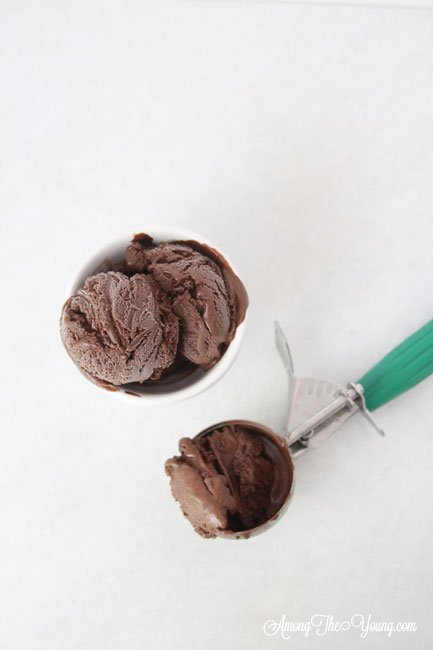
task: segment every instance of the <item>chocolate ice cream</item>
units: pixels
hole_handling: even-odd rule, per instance
[[[64,304],[61,320],[61,336],[66,349],[73,360],[86,376],[96,382],[106,382],[115,386],[131,382],[142,382],[149,378],[158,378],[164,369],[171,365],[175,357],[179,331],[178,317],[173,314],[168,298],[152,277],[139,274],[130,277],[118,272],[98,273],[87,279],[83,287]]]
[[[245,289],[224,258],[216,251],[197,242],[168,242],[155,246],[147,235],[141,234],[136,236],[126,251],[125,264],[129,272],[146,272],[152,275],[161,287],[171,298],[174,313],[180,317],[181,326],[180,351],[185,358],[204,369],[209,369],[218,361],[233,338],[238,324],[244,319],[248,300]]]
[[[107,259],[64,306],[61,318],[61,338],[71,358],[87,377],[104,388],[112,389],[125,384],[148,381],[152,383],[177,381],[198,369],[208,370],[221,358],[235,334],[237,326],[244,320],[248,301],[244,286],[223,257],[214,249],[194,241],[168,242],[157,245],[150,236],[143,233],[135,236],[126,251],[124,260],[114,265]]]
[[[184,438],[179,441],[180,455],[166,461],[165,468],[170,478],[173,496],[179,503],[184,514],[198,533],[204,537],[213,537],[222,533],[239,533],[250,530],[272,518],[281,507],[290,491],[292,477],[287,452],[269,437],[250,424],[227,424],[191,439]]]

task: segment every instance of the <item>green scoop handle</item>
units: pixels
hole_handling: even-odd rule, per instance
[[[359,380],[364,389],[364,395],[367,408],[372,411],[378,408],[419,383],[433,373],[433,320],[431,320],[390,352]]]

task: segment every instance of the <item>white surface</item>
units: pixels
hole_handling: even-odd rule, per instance
[[[211,1],[225,3],[245,3],[272,4],[285,3],[293,5],[323,5],[344,6],[367,7],[372,6],[380,8],[385,8],[389,7],[394,8],[401,7],[415,9],[429,7],[433,7],[433,0],[196,0],[194,1],[206,3]]]
[[[351,422],[321,449],[299,459],[295,500],[287,515],[270,532],[247,542],[205,541],[194,534],[171,498],[162,462],[175,451],[178,438],[227,417],[250,418],[280,430],[284,417],[285,377],[273,344],[273,320],[278,317],[291,342],[296,369],[303,374],[325,375],[340,381],[355,380],[395,344],[432,317],[433,173],[433,11],[247,4],[182,4],[14,2],[3,0],[0,26],[2,90],[1,207],[3,341],[1,454],[0,633],[2,650],[99,650],[257,648],[431,648],[433,641],[431,625],[432,569],[432,378],[376,413],[388,436],[383,441],[361,419]],[[219,385],[191,401],[156,410],[133,408],[86,384],[63,351],[58,336],[58,314],[71,271],[105,239],[138,223],[168,222],[202,232],[227,252],[239,269],[252,297],[249,330],[237,361]],[[328,613],[341,620],[359,612],[379,620],[416,620],[419,631],[411,635],[370,635],[362,641],[355,631],[288,641],[263,635],[262,626],[268,618],[309,619],[314,613]]]

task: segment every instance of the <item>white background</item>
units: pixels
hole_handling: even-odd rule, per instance
[[[0,645],[2,650],[280,649],[285,648],[431,648],[433,458],[432,378],[375,413],[388,435],[382,440],[359,415],[324,446],[298,460],[296,497],[286,516],[269,532],[248,541],[203,540],[194,533],[171,497],[162,462],[176,452],[177,440],[220,420],[235,417],[259,421],[281,432],[284,424],[286,380],[273,343],[273,321],[277,317],[288,335],[298,374],[326,376],[341,382],[356,380],[386,352],[433,316],[433,10],[248,3],[43,2],[2,0],[0,21],[1,127],[2,357],[0,483]],[[233,260],[250,292],[249,328],[236,363],[218,385],[193,400],[160,409],[124,403],[84,381],[61,347],[58,320],[66,286],[74,270],[94,249],[120,231],[144,230],[152,222],[191,228],[212,240]],[[378,621],[415,620],[419,631],[389,638],[372,632],[362,641],[357,631],[287,640],[261,632],[267,618],[306,621],[316,612],[344,620],[359,612]]]

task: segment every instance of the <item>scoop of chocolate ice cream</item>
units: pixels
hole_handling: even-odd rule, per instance
[[[128,272],[148,272],[171,298],[174,313],[179,316],[181,324],[180,343],[180,350],[184,357],[198,366],[208,369],[218,361],[233,338],[237,327],[244,318],[248,303],[248,299],[244,286],[228,264],[218,252],[198,242],[169,242],[154,246],[151,239],[145,234],[135,236],[126,252],[125,265]]]
[[[271,518],[281,506],[290,488],[288,471],[281,452],[268,438],[239,425],[227,425],[193,439],[183,438],[178,445],[181,455],[167,460],[165,466],[166,472],[170,477],[173,496],[178,501],[183,512],[198,533],[204,537],[213,537],[222,532],[237,532],[251,529]]]
[[[129,277],[119,272],[106,272],[89,277],[81,289],[64,304],[61,317],[61,337],[67,351],[78,367],[93,381],[111,384],[115,386],[131,382],[142,382],[148,378],[157,379],[163,370],[172,364],[177,350],[179,329],[178,318],[173,312],[168,298],[152,277],[139,274]]]
[[[214,536],[214,530],[224,530],[228,524],[228,514],[236,512],[237,506],[236,498],[232,495],[226,478],[218,472],[214,466],[205,461],[205,451],[201,445],[185,437],[178,445],[182,456],[168,460],[165,466],[167,474],[171,477],[171,481],[173,496],[181,505],[183,511],[198,533],[205,537]]]

